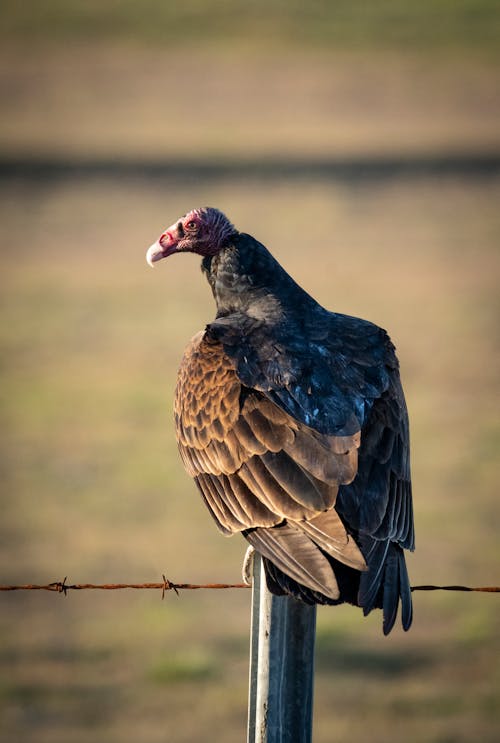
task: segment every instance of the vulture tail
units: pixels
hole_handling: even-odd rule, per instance
[[[412,602],[410,584],[402,548],[394,542],[386,541],[378,541],[370,539],[371,544],[361,545],[369,549],[363,549],[369,570],[361,576],[358,598],[358,603],[363,609],[365,615],[369,614],[373,608],[383,608],[383,631],[385,635],[389,634],[395,623],[399,602],[401,597],[401,614],[403,630],[408,630],[412,622]]]
[[[244,533],[247,539],[263,557],[266,579],[269,591],[276,595],[288,595],[307,604],[335,605],[347,603],[362,607],[366,616],[375,608],[383,609],[383,631],[386,636],[393,627],[396,619],[399,603],[401,598],[401,618],[403,629],[408,631],[412,622],[412,600],[409,580],[402,548],[394,543],[371,540],[365,555],[369,570],[362,572],[342,563],[318,548],[338,586],[338,598],[333,591],[328,595],[318,586],[318,582],[309,580],[305,583],[303,576],[297,571],[291,571],[289,566],[283,558],[277,560],[275,555],[265,548],[259,537],[275,530],[258,529]]]
[[[412,623],[413,615],[412,597],[410,583],[403,551],[400,547],[398,556],[400,565],[399,577],[400,579],[400,590],[402,609],[402,625],[404,630],[407,631],[410,627]]]

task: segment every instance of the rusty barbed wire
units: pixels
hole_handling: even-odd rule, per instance
[[[125,589],[146,590],[161,590],[163,600],[166,592],[172,590],[178,595],[180,590],[199,590],[203,589],[212,590],[235,589],[250,588],[247,583],[210,583],[206,584],[176,583],[172,582],[163,575],[161,582],[132,583],[106,583],[102,584],[84,583],[67,584],[67,576],[61,581],[56,581],[46,584],[0,585],[0,591],[4,592],[34,590],[54,592],[67,595],[68,591],[93,590],[121,590]],[[435,590],[470,592],[500,593],[500,586],[488,586],[472,587],[457,585],[446,585],[442,586],[432,585],[418,585],[411,587],[411,591],[437,591]]]
[[[68,591],[93,590],[121,590],[125,589],[146,590],[161,590],[163,599],[166,591],[173,590],[178,596],[180,590],[190,590],[209,589],[216,590],[238,588],[249,588],[249,585],[242,583],[213,583],[205,584],[175,583],[167,579],[164,574],[162,582],[130,583],[107,583],[103,584],[83,583],[67,584],[67,576],[61,581],[56,581],[46,584],[0,585],[0,591],[10,591],[37,590],[61,593],[67,595]]]

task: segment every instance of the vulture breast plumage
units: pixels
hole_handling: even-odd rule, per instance
[[[412,620],[411,592],[403,550],[415,548],[410,475],[408,417],[394,348],[385,331],[365,320],[327,311],[295,283],[265,247],[248,234],[239,233],[221,212],[212,208],[194,209],[168,228],[148,251],[147,258],[150,264],[175,253],[192,252],[202,255],[202,267],[213,292],[217,308],[216,318],[191,340],[182,359],[176,389],[174,411],[178,445],[185,468],[194,479],[217,526],[226,536],[239,532],[263,556],[268,589],[277,595],[289,595],[310,604],[353,603],[367,614],[374,608],[383,608],[383,631],[387,634],[394,624],[400,602],[402,627],[408,629]]]

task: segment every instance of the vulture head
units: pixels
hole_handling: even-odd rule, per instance
[[[202,256],[214,256],[226,245],[229,238],[238,232],[223,213],[216,208],[208,207],[203,207],[190,211],[165,230],[154,244],[147,251],[146,259],[150,267],[160,260],[176,253],[189,252],[198,254]]]

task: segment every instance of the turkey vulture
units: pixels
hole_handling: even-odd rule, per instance
[[[190,341],[180,365],[174,407],[178,446],[186,471],[193,477],[216,524],[225,536],[240,532],[263,558],[268,588],[274,594],[292,596],[309,604],[338,604],[346,602],[362,607],[365,615],[375,608],[383,608],[383,631],[387,635],[394,625],[400,598],[402,627],[407,631],[412,621],[411,593],[403,549],[415,549],[410,474],[408,417],[394,347],[385,331],[369,321],[325,310],[289,276],[265,247],[250,235],[237,231],[222,212],[214,208],[193,209],[168,228],[146,252],[150,266],[165,257],[182,252],[198,253],[217,305],[216,318]]]

